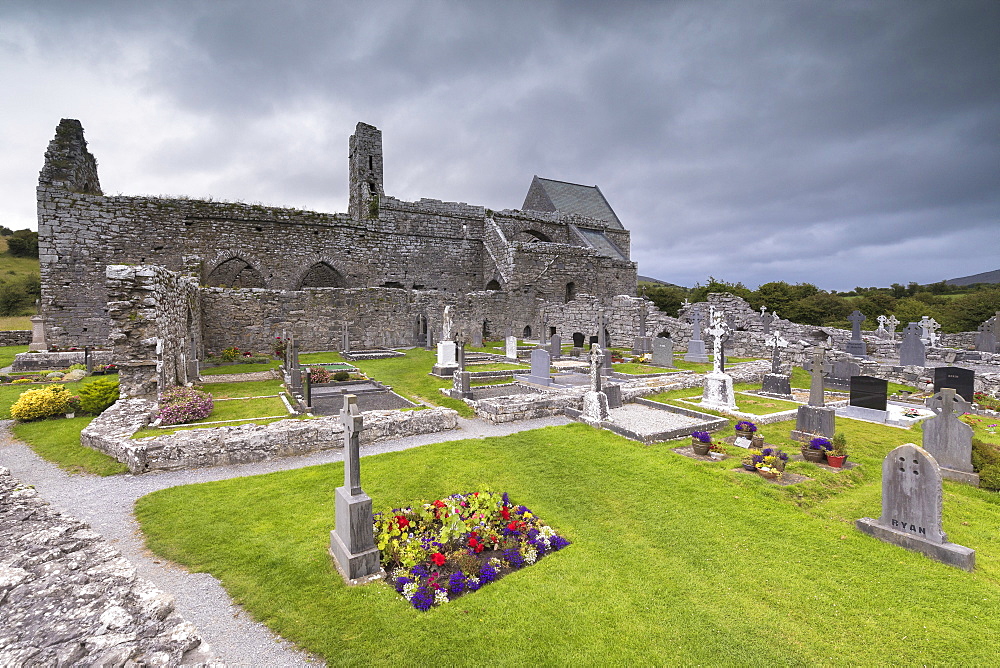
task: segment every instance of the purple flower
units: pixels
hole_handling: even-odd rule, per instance
[[[464,591],[466,583],[466,579],[462,571],[458,571],[450,576],[447,588],[449,594],[458,595]]]
[[[432,607],[434,600],[434,592],[425,586],[420,586],[414,594],[411,600],[412,606],[418,610],[425,611]]]
[[[483,584],[491,583],[497,579],[499,575],[497,570],[493,566],[486,562],[481,568],[479,574],[480,582]]]
[[[514,548],[510,548],[503,551],[503,558],[515,569],[521,569],[525,564],[524,556],[520,554],[520,551]]]
[[[557,535],[550,538],[550,546],[553,551],[557,551],[562,549],[570,544],[569,541],[562,537]]]

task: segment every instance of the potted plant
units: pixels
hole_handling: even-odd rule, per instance
[[[711,437],[708,431],[696,431],[691,433],[692,441],[692,447],[696,455],[707,456],[711,446]]]
[[[841,468],[847,457],[846,438],[842,432],[837,432],[832,439],[832,450],[827,453],[827,463],[832,467]]]
[[[740,420],[735,427],[737,437],[743,437],[748,439],[752,439],[758,427],[752,421]]]
[[[760,451],[760,454],[753,457],[754,465],[757,471],[764,477],[770,479],[781,479],[789,456],[778,448],[767,447]]]
[[[810,440],[808,444],[802,447],[802,455],[805,460],[815,463],[823,463],[825,458],[826,453],[832,450],[832,445],[830,440],[822,436],[818,436]]]
[[[756,466],[757,458],[760,457],[762,462],[762,450],[753,449],[749,449],[742,459],[741,463],[744,469],[751,471],[755,471],[757,470]]]
[[[708,453],[711,458],[715,460],[721,460],[726,458],[726,454],[724,450],[720,445],[716,444],[712,444],[710,448]]]

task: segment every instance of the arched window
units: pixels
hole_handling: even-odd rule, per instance
[[[531,325],[528,325],[524,327],[522,334],[522,339],[527,339],[531,337],[532,335],[532,330],[530,326]]]
[[[261,288],[265,287],[263,278],[255,268],[240,257],[233,257],[222,262],[209,274],[206,280],[206,285],[217,287],[244,288]]]
[[[486,290],[491,291],[501,291],[501,286],[497,280],[493,279],[486,286]]]
[[[541,242],[548,243],[552,242],[551,238],[544,234],[535,230],[527,229],[529,230],[524,230],[518,233],[516,240],[531,243]]]
[[[306,288],[314,288],[333,287],[335,288],[346,287],[345,281],[339,272],[328,264],[324,262],[319,262],[310,267],[302,278],[299,285],[299,289]]]

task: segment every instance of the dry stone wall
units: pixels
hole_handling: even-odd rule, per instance
[[[27,345],[31,343],[32,337],[32,330],[12,330],[10,331],[0,331],[0,346],[12,346]]]
[[[20,483],[6,468],[0,467],[0,654],[0,666],[122,666],[127,665],[170,666],[208,662],[213,659],[195,627],[175,613],[173,599],[136,574],[136,568],[87,525],[54,509],[31,488]]]

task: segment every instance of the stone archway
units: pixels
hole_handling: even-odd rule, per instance
[[[312,288],[340,288],[347,287],[346,282],[343,277],[338,271],[325,261],[321,261],[314,264],[306,270],[299,282],[297,289]]]
[[[237,255],[227,259],[218,264],[209,274],[206,279],[206,285],[213,287],[244,288],[265,288],[265,283],[263,277],[257,269],[247,261]]]

